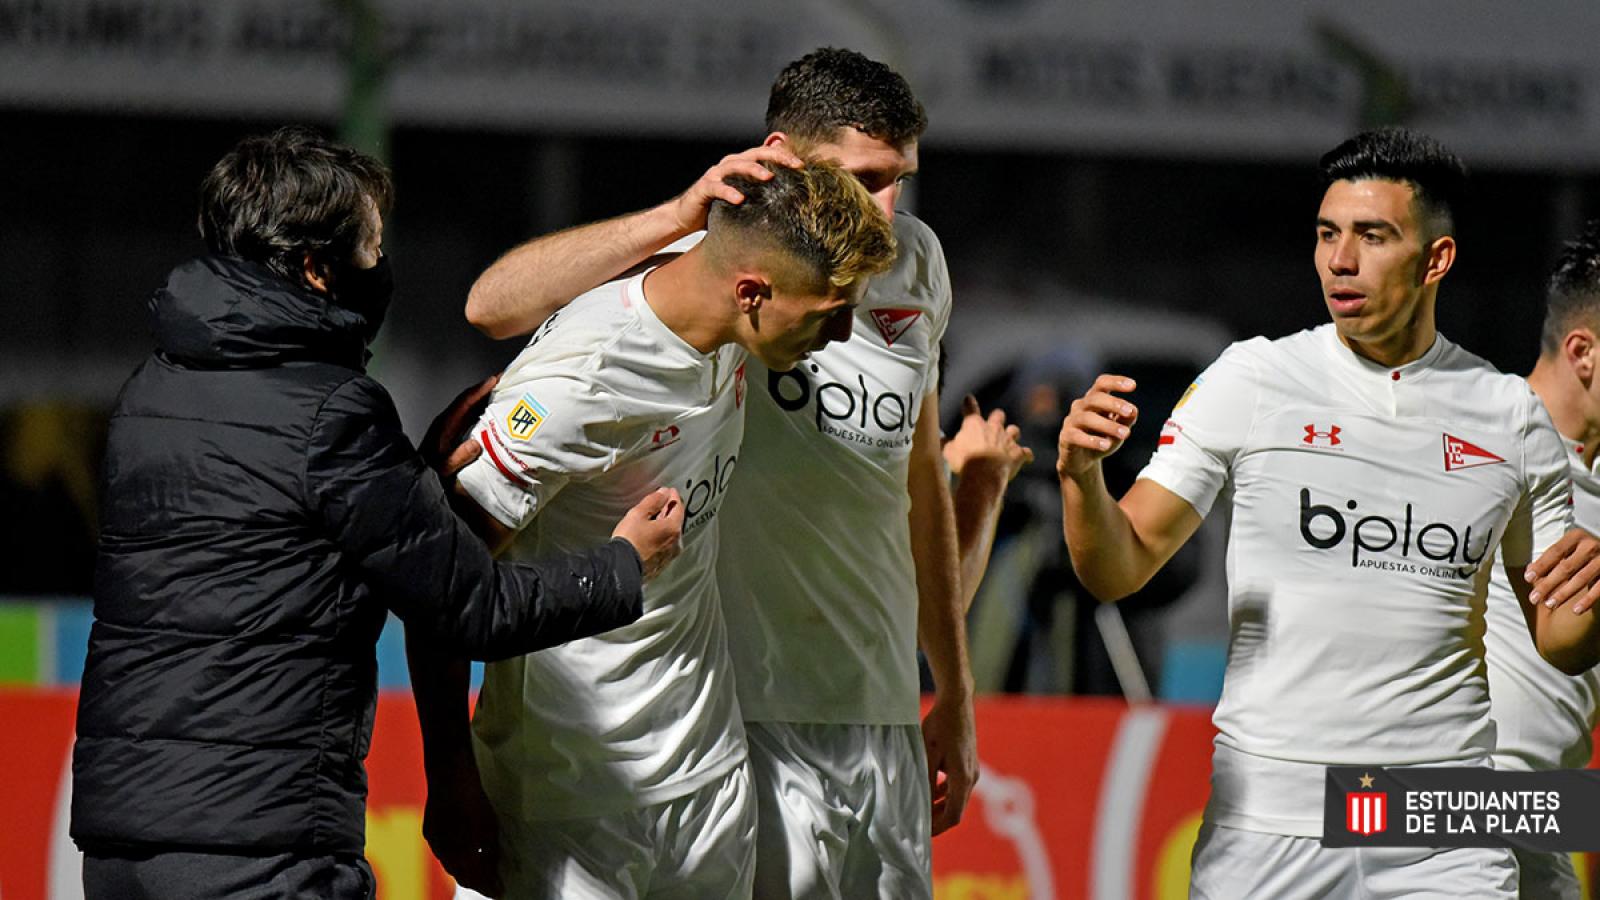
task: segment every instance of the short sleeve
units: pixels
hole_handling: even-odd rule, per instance
[[[930,310],[929,324],[932,330],[929,354],[921,393],[925,395],[937,388],[943,345],[953,307],[953,299],[946,258],[936,234],[924,223],[918,221],[914,226],[908,221],[905,229],[896,228],[897,240],[901,241],[900,252],[916,252],[920,257],[916,270],[925,284]],[[910,248],[913,239],[918,246]]]
[[[1572,489],[1566,448],[1538,397],[1529,391],[1523,438],[1523,491],[1500,544],[1505,565],[1514,568],[1524,567],[1561,538],[1573,526]]]
[[[458,474],[461,487],[487,512],[507,528],[520,530],[571,480],[582,480],[613,466],[620,450],[606,439],[618,417],[611,396],[596,383],[563,374],[517,379],[513,386],[497,393],[471,434],[483,448],[481,456]]]
[[[1187,388],[1163,426],[1155,455],[1138,477],[1157,483],[1186,501],[1204,517],[1229,479],[1237,455],[1242,448],[1256,414],[1260,389],[1251,343],[1232,345]]]

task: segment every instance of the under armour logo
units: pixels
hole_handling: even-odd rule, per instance
[[[1316,446],[1320,440],[1324,442],[1326,446],[1338,446],[1341,442],[1340,438],[1341,428],[1335,424],[1330,426],[1327,431],[1319,431],[1314,424],[1306,424],[1304,427],[1305,435],[1303,439],[1304,444]]]

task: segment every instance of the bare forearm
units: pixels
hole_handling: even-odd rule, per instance
[[[1061,480],[1064,535],[1075,572],[1082,583],[1095,597],[1103,601],[1117,600],[1142,588],[1165,559],[1153,559],[1122,508],[1110,495],[1104,482],[1102,469],[1097,463],[1089,471]]]
[[[1600,663],[1600,621],[1594,612],[1574,613],[1569,605],[1550,610],[1541,605],[1532,608],[1537,621],[1535,628],[1535,641],[1540,654],[1549,662],[1568,675],[1580,675]]]
[[[469,292],[466,313],[467,320],[485,334],[498,339],[530,333],[546,319],[577,296],[628,270],[675,240],[689,233],[674,217],[670,202],[659,206],[596,223],[579,226],[531,240],[506,253],[479,276]]]
[[[941,483],[926,484],[914,474],[912,479],[911,542],[916,572],[919,602],[918,619],[919,642],[929,663],[937,691],[941,697],[958,698],[970,697],[974,687],[967,652],[965,609],[961,588],[957,533],[948,487]]]
[[[1002,466],[981,466],[974,461],[958,480],[952,494],[959,552],[962,611],[970,609],[988,565],[1009,475]]]

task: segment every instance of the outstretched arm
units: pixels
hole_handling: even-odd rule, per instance
[[[1137,407],[1115,395],[1132,391],[1136,385],[1130,378],[1101,374],[1088,394],[1074,402],[1060,432],[1057,469],[1061,482],[1064,534],[1076,574],[1093,596],[1105,601],[1120,599],[1142,587],[1197,530],[1203,518],[1186,500],[1154,482],[1141,478],[1118,502],[1111,497],[1104,481],[1102,460],[1120,448],[1138,414]]]
[[[575,297],[635,267],[676,240],[704,228],[710,204],[717,199],[739,204],[745,198],[724,180],[735,175],[766,181],[772,175],[760,162],[764,161],[798,167],[802,162],[791,152],[779,146],[762,146],[723,158],[683,193],[655,207],[600,222],[575,227],[528,241],[505,254],[480,275],[470,290],[466,310],[467,321],[496,340],[529,333]]]

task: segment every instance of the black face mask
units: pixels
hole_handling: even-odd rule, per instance
[[[331,289],[333,301],[338,305],[360,315],[366,320],[365,338],[368,343],[375,338],[384,321],[394,290],[393,277],[388,256],[381,256],[374,267],[363,269],[346,263],[337,268]]]

